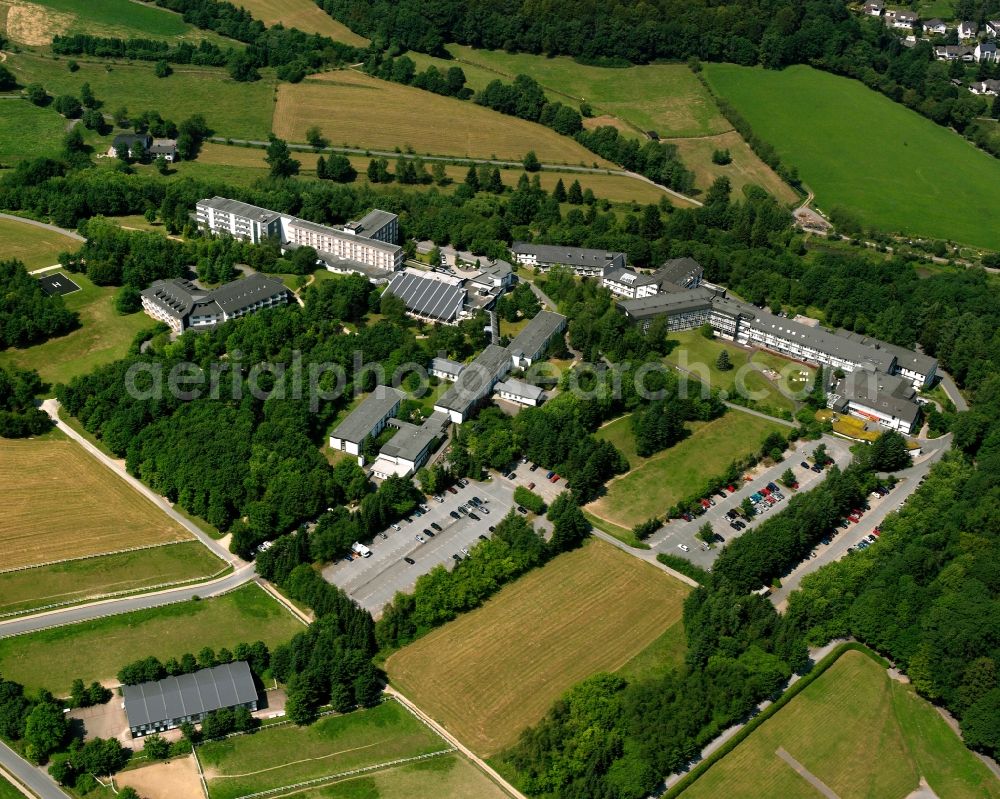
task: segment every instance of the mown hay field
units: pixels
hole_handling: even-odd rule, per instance
[[[47,436],[39,439],[0,439],[0,483],[3,487],[4,507],[0,519],[0,546],[3,550],[2,568],[7,569],[65,559],[115,551],[133,547],[189,539],[191,535],[109,469],[90,456],[75,441]]]
[[[385,664],[391,683],[478,754],[488,756],[515,742],[522,729],[539,721],[559,697],[574,684],[597,672],[618,670],[680,619],[688,587],[649,564],[595,539],[579,549],[562,555],[504,588],[481,608],[463,615],[392,655]]]
[[[341,70],[321,74],[297,84],[279,85],[273,125],[275,135],[293,142],[304,142],[306,129],[317,125],[333,145],[392,151],[398,148],[426,154],[519,160],[531,149],[543,163],[613,167],[571,139],[541,125],[501,114],[472,103],[381,80],[353,70]]]
[[[961,741],[935,709],[916,694],[911,687],[891,680],[882,667],[862,652],[846,651],[835,664],[682,793],[685,799],[776,797],[791,799],[814,799],[820,792],[776,753],[780,747],[842,799],[862,799],[866,797],[905,797],[917,788],[921,777],[926,779],[932,791],[942,799],[1000,798],[1000,783]]]
[[[65,251],[74,252],[80,248],[81,243],[58,232],[26,223],[7,219],[0,219],[0,260],[20,260],[28,270],[32,270],[56,264],[58,254]]]
[[[286,28],[296,28],[307,33],[315,33],[326,36],[349,45],[364,47],[370,43],[367,39],[353,32],[345,25],[327,14],[312,0],[240,0],[239,4],[267,26],[279,23]]]

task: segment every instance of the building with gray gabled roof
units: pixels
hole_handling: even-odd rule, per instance
[[[177,279],[155,281],[150,287],[139,293],[143,310],[153,318],[164,322],[176,333],[181,333],[188,329],[208,329],[227,321],[264,309],[287,303],[291,294],[281,281],[266,275],[255,273],[211,290],[200,288],[189,280]]]
[[[123,691],[125,710],[131,735],[137,737],[178,727],[185,722],[198,723],[209,713],[217,710],[244,707],[252,711],[257,710],[258,694],[249,665],[244,661],[237,661],[183,675],[169,677],[156,681],[124,686]]]
[[[330,436],[330,446],[333,450],[346,452],[357,457],[359,466],[364,466],[363,446],[367,437],[377,437],[398,411],[402,401],[407,395],[401,390],[380,384],[334,429]]]
[[[435,403],[434,410],[448,415],[453,422],[461,424],[468,419],[474,409],[487,397],[492,393],[494,386],[508,374],[511,368],[511,355],[508,349],[492,344],[486,347],[480,355],[464,368],[456,381]]]
[[[849,414],[875,422],[885,427],[904,433],[913,433],[921,416],[921,410],[913,384],[904,377],[886,374],[871,367],[857,368],[837,382],[828,395],[828,405],[835,411]]]
[[[532,318],[508,346],[513,367],[522,368],[529,366],[541,356],[556,336],[566,329],[567,323],[567,317],[554,312],[542,310]]]
[[[514,242],[510,249],[518,263],[530,267],[536,267],[543,271],[557,265],[566,266],[581,276],[601,276],[605,269],[626,265],[626,257],[624,253],[605,250],[529,243],[525,242]]]

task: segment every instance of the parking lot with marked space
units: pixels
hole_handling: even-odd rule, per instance
[[[400,530],[387,529],[370,544],[371,556],[349,561],[342,559],[323,570],[324,578],[340,587],[353,599],[376,616],[398,591],[411,591],[418,577],[440,564],[450,567],[455,563],[454,554],[462,555],[462,548],[469,549],[480,540],[479,536],[490,536],[489,527],[497,525],[513,506],[513,484],[507,480],[499,478],[482,482],[469,481],[466,487],[454,486],[456,493],[442,492],[443,503],[427,500],[428,511],[408,522],[404,519],[399,522]],[[473,495],[484,501],[486,512],[473,509],[470,504]],[[474,519],[457,511],[460,505],[465,505],[480,519]],[[415,561],[411,565],[405,561],[406,556]],[[441,531],[434,530],[432,524],[440,525]],[[428,536],[424,530],[431,530],[434,536]],[[450,516],[453,512],[459,515],[458,520]]]
[[[57,273],[38,278],[38,281],[43,291],[50,296],[70,294],[81,290],[80,286],[65,275],[61,273]]]
[[[714,531],[727,541],[744,533],[772,515],[781,511],[793,494],[813,488],[825,478],[826,470],[816,473],[799,465],[804,461],[811,464],[810,457],[820,442],[826,445],[828,454],[841,469],[852,461],[848,441],[825,435],[821,441],[808,442],[787,453],[784,461],[770,467],[749,472],[754,479],[736,486],[735,493],[726,493],[725,499],[715,494],[712,498],[716,504],[691,521],[674,518],[649,539],[650,546],[659,551],[684,557],[703,568],[709,568],[720,552],[722,542],[717,542],[716,548],[706,549],[695,534],[706,522],[711,524]],[[733,530],[725,514],[740,506],[744,498],[758,492],[770,482],[777,483],[781,474],[790,467],[800,485],[796,492],[779,485],[785,498],[769,511],[754,517],[742,531]],[[681,544],[688,547],[688,552],[679,548]]]

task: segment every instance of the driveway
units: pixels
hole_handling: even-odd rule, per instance
[[[819,473],[800,467],[800,462],[807,461],[820,442],[825,444],[829,455],[841,469],[851,462],[850,442],[831,436],[824,436],[821,441],[812,441],[798,444],[797,449],[788,451],[784,461],[769,467],[757,467],[749,472],[753,479],[738,486],[736,492],[723,499],[716,494],[713,498],[716,504],[690,522],[679,519],[671,520],[647,541],[652,548],[661,552],[683,556],[702,568],[709,569],[721,551],[721,545],[707,550],[695,536],[702,524],[710,523],[714,531],[728,541],[741,535],[784,508],[784,502],[780,502],[768,512],[754,517],[743,531],[732,530],[725,515],[728,511],[739,507],[743,499],[758,491],[770,482],[775,482],[786,469],[791,468],[799,483],[799,492],[815,487],[826,477],[826,470]],[[781,486],[786,501],[796,492]],[[680,543],[688,546],[691,551],[683,552],[679,547]]]
[[[513,504],[513,485],[508,481],[495,479],[481,482],[470,481],[466,488],[455,486],[456,494],[443,492],[444,503],[428,500],[429,511],[409,522],[401,520],[399,532],[388,528],[370,544],[371,556],[350,561],[340,560],[323,569],[323,578],[343,589],[349,596],[377,617],[385,605],[399,592],[411,592],[418,577],[429,572],[437,565],[454,566],[453,555],[471,547],[483,536],[490,537],[489,527],[494,526],[508,513]],[[468,504],[473,495],[486,502],[488,514],[473,511],[481,518],[474,520],[460,513],[458,521],[449,515],[461,505]],[[436,522],[443,530],[438,533],[429,526]],[[416,562],[412,565],[405,562],[403,557],[409,557]],[[422,544],[415,538],[419,533],[426,541]],[[431,529],[433,536],[424,534],[425,529]]]

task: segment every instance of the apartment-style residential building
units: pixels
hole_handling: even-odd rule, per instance
[[[446,430],[450,420],[448,414],[435,411],[418,426],[399,419],[389,419],[387,424],[397,430],[390,440],[383,445],[371,467],[372,474],[379,479],[385,479],[393,475],[405,478],[411,476],[425,464],[446,435]]]
[[[227,235],[254,243],[260,243],[269,238],[278,238],[281,234],[281,215],[273,211],[236,200],[216,196],[216,197],[199,200],[196,205],[195,217],[198,227],[216,235]]]
[[[679,258],[668,261],[652,273],[642,274],[628,267],[615,267],[607,269],[602,277],[602,285],[618,296],[630,299],[639,299],[663,293],[697,287],[701,282],[703,275],[703,268],[692,258]]]
[[[406,395],[400,390],[386,385],[378,385],[333,431],[330,436],[330,449],[346,452],[356,457],[360,467],[365,465],[363,446],[366,438],[378,436],[398,411],[401,403]]]
[[[341,261],[340,271],[351,271],[350,264],[358,264],[380,270],[387,273],[397,270],[402,264],[404,256],[402,247],[382,239],[369,238],[362,233],[362,228],[352,231],[324,225],[293,217],[286,217],[283,221],[284,238],[287,244],[298,246],[309,246],[320,252],[333,255],[332,263],[327,266],[332,271],[337,271],[337,260]],[[395,229],[396,222],[392,221],[375,232],[385,235]]]
[[[140,293],[142,308],[147,315],[168,325],[177,335],[188,329],[208,329],[227,321],[288,302],[291,294],[280,280],[256,272],[245,278],[238,279],[217,288],[209,290],[200,288],[190,281],[182,279],[158,280]]]
[[[464,368],[456,381],[437,401],[434,406],[434,411],[448,415],[452,422],[460,424],[469,419],[476,408],[493,393],[494,388],[511,370],[511,355],[508,349],[491,344],[487,346],[479,356]]]
[[[904,377],[886,374],[866,365],[849,373],[835,384],[828,395],[828,406],[838,413],[844,413],[875,422],[887,428],[906,434],[914,432],[921,418],[921,405],[917,402],[916,391],[911,382]]]
[[[543,310],[538,312],[509,344],[508,349],[514,368],[525,368],[530,366],[542,356],[556,337],[563,333],[567,326],[567,317],[557,313]]]
[[[553,266],[566,266],[581,276],[601,277],[607,268],[626,267],[626,257],[624,253],[593,249],[552,245],[535,244],[524,242],[514,242],[510,250],[519,264],[547,271]]]

